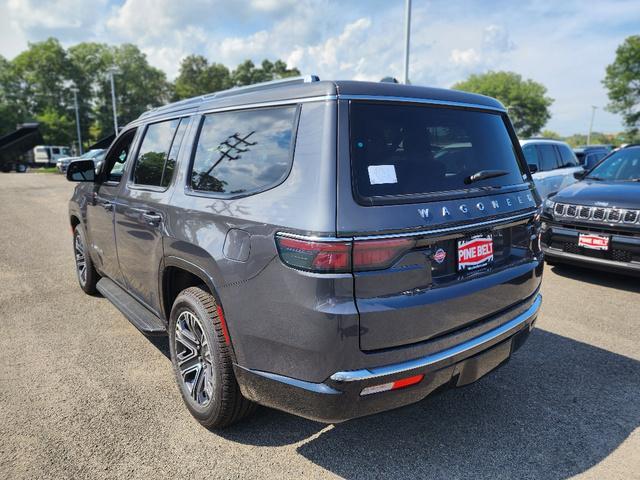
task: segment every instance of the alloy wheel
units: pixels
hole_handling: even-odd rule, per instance
[[[185,310],[178,317],[175,330],[175,349],[177,362],[182,381],[192,400],[201,407],[205,407],[211,402],[213,394],[213,366],[210,349],[201,322],[192,312]]]
[[[85,247],[83,243],[82,239],[79,233],[76,233],[74,243],[74,247],[76,266],[78,277],[82,286],[86,285],[87,277],[87,268],[85,254]]]

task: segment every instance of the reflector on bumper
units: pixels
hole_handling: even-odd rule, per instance
[[[402,379],[396,381],[374,386],[367,387],[362,390],[360,394],[362,396],[393,390],[399,389],[413,385],[417,384],[424,378],[424,374],[420,374]]]

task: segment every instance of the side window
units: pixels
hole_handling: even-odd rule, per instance
[[[291,148],[296,110],[295,106],[217,113],[205,116],[199,135],[191,172],[190,185],[193,190],[231,194],[244,194],[259,191],[277,184],[282,181],[289,171],[291,160]]]
[[[154,123],[147,126],[138,154],[133,173],[133,183],[140,185],[160,186],[162,182],[162,178],[165,165],[173,139],[175,133],[179,123],[179,119],[175,119],[168,121]]]
[[[535,165],[539,170],[539,166],[538,155],[536,149],[534,145],[526,145],[523,147],[523,151],[527,165]]]
[[[167,159],[165,164],[161,181],[161,187],[168,187],[172,179],[176,161],[188,123],[188,118],[183,118],[180,123],[174,136],[173,142]]]
[[[118,182],[121,180],[124,169],[129,156],[131,145],[135,136],[136,129],[134,128],[122,134],[115,142],[109,150],[105,158],[106,171],[106,180],[112,182]]]
[[[575,167],[579,165],[578,161],[575,155],[569,147],[565,145],[557,145],[558,150],[560,154],[561,162],[561,167]]]
[[[558,168],[558,163],[556,151],[553,144],[538,144],[536,147],[538,151],[540,158],[540,171],[549,171]]]
[[[55,156],[56,155],[60,154],[60,149],[56,147],[52,148],[52,152]]]

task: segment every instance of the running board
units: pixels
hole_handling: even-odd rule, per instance
[[[132,296],[110,279],[104,277],[99,280],[96,286],[97,290],[106,298],[137,328],[142,332],[146,334],[157,334],[166,333],[166,329],[162,320],[151,312]]]

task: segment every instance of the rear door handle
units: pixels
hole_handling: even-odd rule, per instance
[[[142,215],[143,217],[148,223],[153,224],[157,224],[161,222],[163,217],[159,214],[152,212],[144,212]]]

